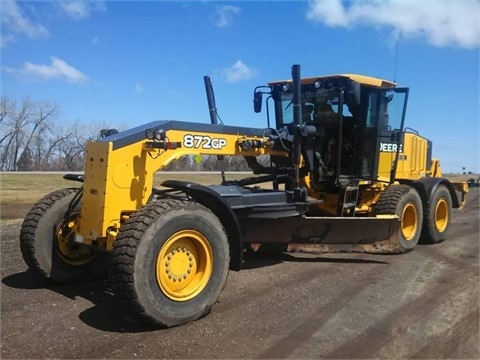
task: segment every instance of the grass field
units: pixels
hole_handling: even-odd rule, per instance
[[[68,187],[80,187],[80,183],[63,179],[62,173],[17,173],[13,172],[9,173],[0,173],[0,191],[1,197],[0,204],[28,203],[30,204],[42,197],[46,194],[55,190]],[[162,173],[156,173],[154,177],[154,186],[159,187],[161,182],[165,180],[187,180],[206,185],[211,184],[216,184],[221,182],[221,177],[220,173],[214,172],[209,173],[205,172],[194,173],[164,172]],[[232,180],[240,179],[247,176],[246,173],[227,173],[227,179]]]
[[[51,192],[62,188],[71,187],[79,187],[80,183],[64,180],[62,173],[28,173],[4,172],[0,174],[0,216],[1,220],[8,219],[23,218],[33,204],[42,197]],[[162,181],[167,180],[186,180],[206,185],[221,183],[221,176],[219,172],[190,172],[186,173],[174,172],[161,172],[154,175],[154,186],[159,187]],[[445,177],[457,181],[465,181],[471,178],[477,179],[479,175],[445,174]],[[249,173],[227,173],[227,180],[237,180],[249,176]]]
[[[38,200],[47,194],[56,190],[69,187],[81,187],[80,183],[63,179],[63,173],[28,173],[4,172],[0,174],[0,219],[6,219],[23,218],[33,204]],[[196,172],[190,173],[168,172],[156,173],[154,179],[154,186],[159,187],[164,180],[187,180],[206,185],[221,183],[221,176],[219,172]],[[243,178],[250,175],[243,173],[227,173],[227,180],[235,180]]]

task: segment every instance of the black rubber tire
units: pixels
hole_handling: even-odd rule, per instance
[[[28,213],[22,225],[20,233],[20,244],[22,256],[29,268],[44,279],[59,283],[70,284],[91,280],[101,275],[107,271],[110,265],[109,260],[109,254],[94,250],[91,246],[79,245],[87,255],[80,265],[76,264],[72,261],[68,262],[60,254],[55,234],[56,229],[63,219],[72,198],[79,189],[73,188],[67,188],[50,193],[36,203]],[[81,205],[80,203],[75,210],[78,211]]]
[[[424,221],[422,235],[420,241],[426,244],[434,244],[439,243],[445,240],[451,220],[452,199],[449,191],[445,185],[439,185],[436,189],[424,210]]]
[[[218,218],[207,208],[195,202],[169,199],[152,202],[133,214],[124,224],[114,244],[112,266],[110,274],[113,292],[120,301],[131,319],[140,321],[146,324],[163,327],[170,327],[180,325],[197,319],[207,314],[218,298],[225,284],[227,278],[230,260],[228,240],[222,225]],[[161,288],[157,279],[158,264],[157,259],[161,258],[162,248],[171,238],[183,231],[194,231],[202,234],[208,243],[212,251],[211,261],[213,265],[212,271],[204,288],[192,298],[185,301],[177,301],[171,299]]]
[[[407,185],[389,185],[381,194],[375,206],[375,215],[396,215],[400,218],[402,223],[400,227],[398,250],[402,253],[408,252],[414,249],[418,243],[421,233],[423,218],[423,209],[421,199],[417,191],[413,188]],[[407,239],[402,230],[405,225],[403,215],[407,207],[414,218],[413,220],[415,224],[410,232],[412,233]]]

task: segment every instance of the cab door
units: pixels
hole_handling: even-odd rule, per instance
[[[403,129],[408,96],[408,88],[391,88],[387,89],[370,89],[366,99],[367,103],[365,128],[363,150],[362,176],[369,175],[368,177],[376,180],[389,182],[393,181],[399,156],[402,152],[403,144]]]

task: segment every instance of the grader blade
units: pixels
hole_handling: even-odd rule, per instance
[[[399,241],[400,221],[397,216],[384,216],[382,217],[349,218],[341,217],[298,217],[278,219],[274,220],[275,225],[266,227],[263,221],[249,221],[244,227],[248,238],[262,239],[261,243],[268,243],[277,242],[287,243],[287,252],[325,253],[344,252],[353,252],[387,254],[393,254],[401,252],[398,246]],[[258,244],[258,240],[251,242]]]
[[[400,220],[396,217],[390,217],[386,218],[334,218],[322,225],[315,226],[311,229],[303,229],[303,233],[295,235],[295,241],[287,245],[287,251],[292,252],[326,253],[341,252],[354,252],[384,254],[393,254],[401,252],[398,246],[400,225]],[[322,227],[328,230],[328,234],[323,241],[318,242],[319,238],[312,231],[318,232]],[[309,239],[312,241],[303,242],[304,239]]]

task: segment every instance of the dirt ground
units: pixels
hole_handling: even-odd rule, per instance
[[[115,302],[106,279],[72,286],[46,286],[28,271],[21,257],[18,241],[21,219],[3,219],[1,226],[1,359],[49,358],[292,358],[420,358],[479,359],[479,188],[473,188],[468,195],[468,207],[462,211],[454,211],[449,239],[443,243],[429,246],[420,245],[413,252],[402,255],[376,255],[354,254],[314,256],[284,254],[274,257],[250,257],[241,272],[230,272],[224,291],[209,315],[195,322],[172,329],[158,330],[134,325],[125,320]]]

